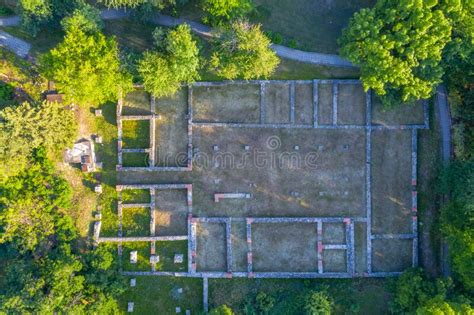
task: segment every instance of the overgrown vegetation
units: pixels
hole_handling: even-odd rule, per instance
[[[28,166],[28,161],[32,150],[42,147],[46,149],[49,154],[56,155],[62,151],[66,147],[71,144],[75,137],[77,131],[77,127],[74,116],[72,111],[65,110],[63,106],[56,103],[45,102],[38,104],[31,104],[26,102],[21,105],[14,107],[8,107],[0,111],[0,143],[3,143],[0,147],[0,182],[11,176],[16,175]]]
[[[458,294],[454,289],[452,282],[449,278],[444,280],[440,279],[432,280],[427,277],[421,269],[414,269],[404,273],[393,285],[394,297],[390,304],[390,311],[394,314],[469,314],[474,311],[470,305],[470,301],[464,296]]]
[[[66,181],[57,176],[53,164],[47,159],[45,148],[36,148],[30,156],[28,168],[9,178],[1,188],[0,209],[0,229],[2,233],[0,240],[1,259],[5,276],[0,287],[0,311],[7,313],[54,313],[58,312],[91,313],[109,313],[118,311],[115,297],[122,292],[123,284],[114,261],[113,252],[105,248],[84,254],[79,252],[74,244],[77,239],[77,232],[70,217],[63,213],[70,205],[71,191]]]

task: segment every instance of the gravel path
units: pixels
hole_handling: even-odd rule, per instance
[[[440,124],[442,139],[442,158],[445,165],[447,165],[451,159],[452,155],[451,134],[451,119],[448,102],[447,93],[446,89],[444,85],[440,85],[437,89],[435,98],[437,107],[439,111],[440,120]],[[447,244],[445,240],[443,240],[441,248],[441,262],[442,272],[444,276],[451,276],[451,269],[448,261],[449,259],[449,249]],[[446,195],[445,199],[449,198]]]
[[[0,30],[0,47],[2,47],[6,48],[10,50],[20,57],[25,58],[28,54],[32,46],[28,43],[5,32]]]
[[[20,24],[20,20],[19,16],[9,16],[11,17],[6,17],[0,18],[0,26],[16,26]]]
[[[271,47],[276,53],[280,57],[305,63],[320,65],[325,65],[339,67],[355,67],[350,62],[337,55],[316,53],[317,52],[308,52],[290,48],[281,45],[273,44]],[[157,14],[150,19],[155,24],[171,27],[184,23],[189,24],[192,30],[197,34],[208,37],[213,36],[212,31],[210,27],[197,22],[181,18],[175,18],[170,16],[159,14]],[[106,10],[102,10],[101,15],[104,20],[129,18],[131,11],[127,11],[122,9],[110,9]],[[10,26],[19,25],[20,22],[19,17],[15,16],[16,17],[0,18],[0,26]]]

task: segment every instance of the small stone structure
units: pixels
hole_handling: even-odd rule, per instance
[[[95,111],[95,116],[100,117],[102,116],[102,110],[100,109],[95,109],[94,113]]]
[[[131,287],[135,287],[136,285],[136,278],[132,278],[131,280],[130,278],[130,285]]]
[[[94,147],[94,143],[89,139],[84,138],[78,141],[74,144],[72,149],[66,150],[64,156],[64,162],[72,164],[81,164],[81,170],[84,172],[94,172],[96,169],[96,159]]]
[[[98,184],[100,185],[96,185],[94,188],[94,190],[97,194],[101,194],[103,191],[102,185]]]
[[[151,264],[155,264],[159,263],[160,259],[159,255],[151,255],[150,258],[150,262]]]
[[[251,194],[249,193],[218,193],[214,194],[214,200],[217,204],[220,200],[221,199],[249,199],[251,198]]]
[[[132,313],[134,310],[134,302],[128,302],[127,312]]]
[[[182,263],[183,263],[184,259],[184,255],[182,254],[175,254],[174,257],[174,262],[175,264]]]
[[[131,264],[135,264],[137,263],[138,255],[138,251],[131,251],[130,254],[130,262]]]

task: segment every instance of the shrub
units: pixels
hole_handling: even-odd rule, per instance
[[[307,296],[305,300],[304,310],[307,315],[327,315],[331,314],[332,302],[328,296],[324,291],[314,292],[316,291],[311,291]]]
[[[3,101],[8,101],[12,99],[13,97],[14,88],[9,84],[4,82],[0,81],[0,102]]]
[[[273,307],[275,303],[275,299],[271,296],[263,292],[259,292],[256,297],[256,306],[259,311],[265,314],[267,314]]]
[[[209,315],[234,315],[234,313],[231,308],[226,305],[222,305],[214,309],[209,312]]]

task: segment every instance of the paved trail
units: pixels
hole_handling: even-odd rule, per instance
[[[0,30],[0,47],[2,47],[6,48],[10,50],[20,57],[25,58],[28,54],[32,46],[28,43],[3,31]]]
[[[354,67],[350,62],[337,55],[308,52],[290,48],[281,45],[273,44],[271,47],[276,53],[280,57],[305,63],[338,67]],[[176,18],[169,16],[160,14],[156,14],[149,20],[155,24],[171,27],[184,23],[189,24],[192,30],[196,33],[200,35],[209,37],[214,36],[211,28],[210,27],[197,22],[181,18]],[[107,10],[102,10],[101,15],[104,20],[129,18],[131,12],[121,9],[109,9]],[[19,25],[20,21],[18,17],[0,18],[0,26],[8,26]],[[12,47],[12,50],[16,52],[15,48]],[[8,43],[4,46],[10,47]],[[12,46],[17,45],[12,43]]]
[[[451,119],[448,102],[446,89],[444,85],[440,85],[437,89],[435,98],[437,107],[439,111],[440,117],[440,123],[442,139],[442,158],[445,165],[447,165],[451,159],[452,155],[451,136]],[[449,249],[447,244],[445,240],[442,242],[441,255],[442,272],[444,276],[451,276],[451,269],[448,261],[449,253]]]

